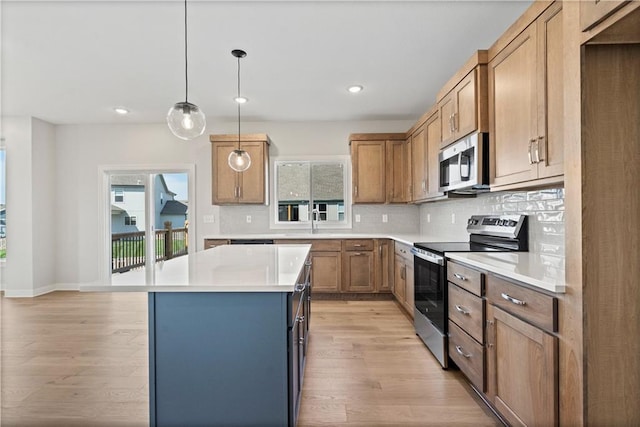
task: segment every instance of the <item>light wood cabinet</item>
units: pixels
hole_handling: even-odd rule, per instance
[[[484,284],[485,277],[484,273],[453,261],[447,261],[448,298],[449,340],[449,356],[477,389],[482,392],[486,391],[485,367],[485,338],[484,334],[485,318]]]
[[[268,185],[269,137],[265,134],[247,134],[241,136],[240,148],[246,150],[251,158],[251,166],[245,172],[237,172],[231,169],[228,164],[228,155],[238,147],[238,135],[210,135],[210,140],[212,144],[212,203],[216,205],[243,204],[268,204]]]
[[[230,244],[228,239],[205,239],[204,242],[204,249],[210,249],[218,246]]]
[[[396,299],[409,315],[413,318],[414,314],[414,273],[413,256],[410,251],[411,247],[401,242],[395,242],[394,265],[394,274],[393,293]]]
[[[600,0],[582,0],[580,3],[580,26],[583,32],[595,26],[625,4],[628,1],[618,0],[608,0],[604,1]]]
[[[375,290],[374,260],[374,251],[345,251],[343,254],[343,291],[356,293],[361,292],[371,293]]]
[[[376,239],[374,245],[377,254],[376,261],[375,291],[379,293],[386,293],[391,292],[393,281],[393,265],[392,261],[393,249],[393,241],[388,239]]]
[[[439,185],[439,162],[438,157],[440,149],[440,124],[438,111],[434,108],[428,116],[424,123],[415,130],[411,136],[411,144],[410,148],[411,156],[412,190],[412,202],[422,202],[431,199],[443,196],[445,194],[438,191]]]
[[[342,270],[341,266],[342,258],[340,251],[335,251],[329,252],[321,251],[315,252],[314,250],[311,254],[312,269],[311,272],[311,281],[313,285],[313,289],[314,293],[336,293],[340,292],[341,284],[341,274]]]
[[[439,148],[443,148],[465,136],[475,131],[484,132],[488,131],[487,90],[487,69],[488,51],[481,50],[476,52],[444,86],[437,95],[438,122],[441,130],[439,142]]]
[[[352,166],[352,197],[353,203],[404,203],[408,202],[407,191],[407,176],[405,169],[407,152],[406,143],[406,135],[402,133],[394,134],[350,134],[350,146]]]
[[[555,298],[496,277],[489,273],[487,277],[487,318],[486,322],[487,386],[487,396],[497,410],[511,425],[535,426],[539,425],[550,426],[558,425],[558,338],[552,334],[548,327],[541,327],[529,322],[534,321],[540,324],[555,327],[557,316]]]
[[[521,33],[499,52],[488,51],[491,58],[488,69],[489,91],[490,165],[491,187],[497,189],[507,186],[513,188],[555,183],[563,181],[563,88],[562,5],[559,1],[547,9]]]

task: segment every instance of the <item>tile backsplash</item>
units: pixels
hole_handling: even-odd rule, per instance
[[[420,233],[430,237],[463,241],[467,240],[466,221],[471,215],[484,214],[522,214],[529,215],[529,251],[564,256],[564,237],[565,233],[564,220],[564,188],[559,188],[531,191],[486,193],[480,194],[475,198],[463,198],[424,204],[420,208]]]
[[[553,255],[564,256],[565,245],[564,240],[565,231],[564,222],[564,188],[555,188],[532,191],[483,193],[474,198],[464,198],[414,205],[354,205],[352,230],[332,230],[338,232],[373,233],[421,234],[427,237],[453,241],[467,241],[469,237],[466,228],[466,221],[471,215],[501,213],[524,214],[529,215],[529,251]],[[288,230],[270,230],[269,217],[270,206],[256,205],[220,206],[220,234],[243,234],[284,233]],[[388,221],[382,223],[382,215],[387,215]],[[360,215],[360,223],[355,221],[355,215]],[[251,216],[251,223],[246,222],[246,216]]]

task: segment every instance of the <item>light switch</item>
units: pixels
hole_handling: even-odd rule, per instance
[[[387,223],[388,221],[388,216],[387,214],[383,214],[382,217],[382,221],[383,223]]]
[[[252,218],[251,215],[247,215],[246,218],[246,223],[250,223],[252,222]]]
[[[356,214],[355,217],[355,222],[358,223],[362,220],[361,219],[360,214]]]

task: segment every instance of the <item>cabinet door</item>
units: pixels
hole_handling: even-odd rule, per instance
[[[563,79],[563,38],[562,3],[558,2],[543,13],[537,20],[538,46],[538,87],[543,89],[538,91],[538,139],[534,146],[534,161],[538,161],[538,178],[544,178],[564,174],[564,135],[563,98],[564,94]]]
[[[536,142],[537,130],[536,57],[537,53],[536,28],[535,23],[530,25],[490,62],[488,71],[489,83],[490,157],[491,185],[498,186],[531,180],[537,178],[537,165],[533,163],[530,150],[532,143]]]
[[[387,194],[386,201],[390,203],[403,203],[407,201],[405,194],[405,176],[404,172],[406,152],[405,141],[401,140],[390,140],[386,142],[386,186]]]
[[[473,69],[455,88],[456,110],[453,119],[453,125],[455,130],[454,134],[456,140],[469,134],[478,128],[477,117],[476,75],[477,70]]]
[[[351,146],[352,169],[353,175],[353,203],[384,203],[386,198],[385,165],[385,141],[352,141]]]
[[[620,7],[626,3],[626,1],[618,0],[609,0],[605,1],[599,0],[584,0],[580,2],[580,26],[582,31],[586,31],[600,22]]]
[[[299,404],[298,404],[301,393],[301,369],[300,348],[301,346],[299,341],[300,335],[300,325],[297,318],[289,332],[289,364],[289,425],[296,425],[296,421],[298,416]]]
[[[251,159],[251,166],[246,171],[239,173],[239,203],[245,203],[260,204],[265,203],[265,143],[261,142],[243,142],[241,145],[242,149],[246,150]]]
[[[312,252],[311,257],[312,261],[311,278],[313,285],[313,291],[318,293],[329,292],[340,292],[341,276],[341,252]]]
[[[223,239],[205,239],[204,242],[204,249],[210,249],[218,246],[225,245],[229,244],[229,240]]]
[[[405,194],[405,201],[410,203],[413,199],[413,188],[412,167],[413,169],[412,160],[412,147],[411,138],[409,136],[405,142],[405,165],[404,172]]]
[[[425,161],[427,149],[426,142],[426,130],[423,125],[412,134],[412,167],[413,183],[412,187],[413,197],[413,201],[425,200],[427,193],[427,171]]]
[[[427,198],[439,197],[445,194],[438,191],[440,176],[439,155],[440,147],[439,143],[441,130],[440,127],[440,123],[437,113],[426,122],[426,134],[427,138],[425,158],[425,164],[427,179]]]
[[[442,148],[455,141],[454,116],[456,111],[455,100],[455,89],[438,103],[439,120],[441,129],[441,137],[439,147]]]
[[[405,299],[405,305],[409,314],[413,319],[414,313],[414,303],[415,299],[414,292],[414,268],[413,261],[405,261]]]
[[[391,290],[393,277],[392,276],[392,270],[393,266],[390,261],[392,250],[391,245],[391,241],[386,239],[381,239],[376,241],[377,258],[376,256],[377,263],[376,270],[376,292],[390,292]]]
[[[394,270],[394,286],[393,290],[397,301],[404,305],[405,304],[406,278],[405,259],[398,255],[395,255]]]
[[[374,251],[363,251],[361,252],[351,251],[344,252],[343,267],[343,289],[347,292],[373,292],[375,283],[374,270]]]
[[[536,426],[553,426],[558,424],[558,339],[490,304],[487,307],[487,364],[488,396],[496,408],[511,425]]]
[[[212,204],[229,204],[237,202],[237,195],[239,190],[238,185],[238,173],[231,169],[228,164],[228,155],[235,149],[237,145],[231,142],[214,142],[212,146]]]

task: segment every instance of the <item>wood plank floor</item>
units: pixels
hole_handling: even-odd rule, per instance
[[[148,411],[147,320],[146,293],[96,293],[56,292],[32,299],[2,299],[1,350],[2,426],[143,426],[149,423]],[[451,425],[496,426],[500,425],[461,378],[459,372],[443,371],[414,333],[412,325],[394,301],[313,301],[311,335],[304,383],[299,426],[405,426]]]

